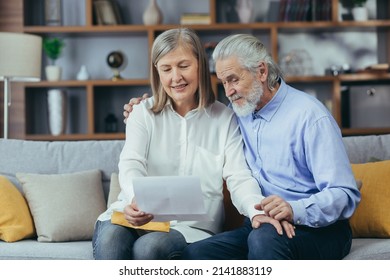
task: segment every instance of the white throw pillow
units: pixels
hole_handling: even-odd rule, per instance
[[[119,178],[117,173],[112,173],[111,175],[110,184],[110,188],[108,197],[107,202],[107,208],[111,206],[110,205],[118,200],[118,196],[121,190],[119,182]]]
[[[107,209],[101,179],[101,172],[97,170],[86,171],[68,174],[39,174],[17,173],[16,176],[22,185],[35,225],[39,242],[55,242],[85,240],[91,240],[93,235],[94,225],[98,216]]]

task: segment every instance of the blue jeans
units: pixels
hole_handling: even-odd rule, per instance
[[[312,228],[304,226],[296,226],[295,232],[296,236],[291,239],[284,234],[280,236],[271,224],[263,224],[257,229],[252,228],[250,220],[247,217],[243,226],[231,231],[221,233],[206,239],[191,244],[184,249],[182,259],[216,259],[220,260],[231,259],[274,260],[285,260],[289,259],[300,260],[310,260],[341,259],[349,253],[352,241],[352,233],[349,224],[347,220],[339,221],[326,227],[318,228]]]
[[[114,224],[109,220],[105,221],[97,221],[93,237],[93,254],[95,259],[116,260],[136,259],[141,260],[148,260],[157,259],[161,260],[172,259],[179,259],[182,251],[187,245],[185,238],[181,233],[173,229],[168,232],[149,232],[130,228]]]

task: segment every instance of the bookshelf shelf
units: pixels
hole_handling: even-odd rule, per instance
[[[196,30],[204,42],[217,42],[224,37],[234,33],[252,33],[263,41],[277,62],[281,62],[284,54],[283,48],[289,40],[301,40],[302,34],[329,37],[333,35],[354,33],[369,34],[377,34],[378,38],[377,51],[372,55],[377,57],[378,63],[388,63],[390,58],[390,10],[388,1],[376,1],[379,19],[371,19],[363,22],[339,20],[340,7],[338,0],[313,1],[307,0],[254,1],[254,5],[264,5],[268,2],[278,2],[279,6],[274,14],[274,20],[267,20],[268,12],[248,23],[230,22],[221,14],[228,1],[216,0],[166,0],[161,6],[165,18],[161,25],[144,26],[142,22],[142,13],[148,1],[128,0],[115,0],[121,8],[123,23],[118,25],[97,25],[93,0],[76,1],[72,0],[70,5],[81,5],[77,12],[81,16],[60,26],[46,26],[42,21],[43,1],[23,0],[23,24],[22,31],[47,37],[58,36],[66,40],[66,52],[61,61],[65,66],[65,79],[57,82],[48,82],[43,75],[41,82],[24,84],[22,102],[25,109],[24,119],[25,133],[18,138],[38,140],[124,139],[122,120],[122,107],[130,98],[150,91],[148,77],[149,73],[148,66],[149,52],[155,37],[165,30],[182,26],[187,26]],[[373,126],[355,127],[345,126],[345,88],[354,88],[372,86],[390,86],[390,74],[385,72],[344,74],[336,76],[326,75],[322,72],[303,75],[286,75],[286,82],[309,92],[314,89],[318,98],[327,104],[342,129],[343,135],[372,134],[390,133],[390,119],[386,127],[375,127],[375,120]],[[55,137],[50,135],[44,124],[36,124],[46,122],[45,110],[41,109],[47,89],[58,88],[65,90],[68,94],[71,107],[69,113],[73,128],[68,129],[66,134]],[[104,62],[107,52],[120,48],[125,51],[128,59],[127,69],[123,72],[125,79],[117,82],[110,81],[111,71]],[[301,6],[316,3],[317,7],[327,8],[323,16],[312,20],[313,15],[309,16],[310,11],[297,15],[294,21],[280,21],[281,6],[288,2],[295,4],[300,3],[296,8],[298,13]],[[114,111],[120,123],[118,133],[104,133],[104,116]],[[202,24],[180,24],[181,14],[202,14]],[[75,74],[83,63],[92,73],[92,79],[87,81],[76,81]],[[223,88],[213,74],[212,79],[212,87],[221,101],[225,102]],[[28,120],[32,114],[41,115],[33,121]],[[263,7],[255,7],[254,12],[260,13]],[[320,50],[323,46],[319,44],[313,48]],[[333,61],[333,57],[327,57],[325,61]],[[348,48],[340,45],[340,51]],[[351,102],[349,110],[355,110]],[[349,93],[350,99],[354,98],[354,94]],[[324,56],[322,51],[315,55]],[[301,47],[306,47],[306,41]],[[71,119],[74,114],[77,119]],[[206,20],[211,24],[204,24]],[[368,43],[363,40],[362,45]]]

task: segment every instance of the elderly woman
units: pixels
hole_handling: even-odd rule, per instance
[[[180,258],[182,250],[190,243],[204,239],[221,231],[224,217],[223,200],[223,180],[225,180],[234,204],[241,213],[251,218],[262,212],[255,209],[254,205],[262,199],[261,191],[256,181],[252,176],[244,158],[242,138],[233,111],[217,101],[211,87],[210,76],[206,54],[198,36],[191,29],[174,29],[163,32],[156,38],[152,47],[150,71],[153,97],[143,101],[140,105],[135,106],[126,126],[126,141],[119,160],[119,176],[121,191],[116,202],[111,205],[107,211],[100,215],[96,224],[93,241],[94,257],[98,259],[169,259]],[[120,211],[131,226],[145,225],[153,219],[153,213],[144,213],[137,205],[133,190],[132,179],[136,177],[151,176],[182,176],[186,175],[199,176],[206,210],[212,221],[170,221],[170,232],[136,230],[131,227],[114,224],[110,221],[113,211]]]

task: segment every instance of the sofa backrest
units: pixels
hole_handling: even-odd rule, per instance
[[[349,158],[351,163],[363,163],[371,161],[375,159],[380,160],[390,160],[390,134],[385,135],[374,135],[358,136],[344,137],[343,139],[347,152]]]
[[[5,175],[16,185],[21,189],[21,187],[15,176],[17,172],[48,174],[56,174],[69,173],[93,169],[98,169],[102,171],[102,176],[104,191],[107,199],[109,187],[109,182],[111,174],[118,171],[119,156],[124,144],[124,140],[55,141],[51,142],[47,141],[35,141],[12,139],[0,139],[0,175]],[[351,163],[363,163],[371,160],[374,158],[382,160],[390,159],[390,134],[385,135],[373,135],[344,137],[343,140]]]
[[[113,172],[118,172],[118,168],[119,156],[124,144],[124,140],[76,141],[34,141],[11,139],[0,139],[0,175],[6,175],[20,190],[21,187],[15,176],[16,172],[28,173],[51,174],[59,174],[76,172],[94,169],[98,169],[102,171],[102,178],[104,190],[107,199],[110,177]]]

